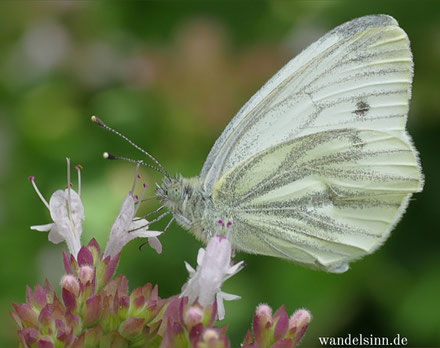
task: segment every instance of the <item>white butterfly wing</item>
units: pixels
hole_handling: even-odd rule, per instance
[[[232,230],[229,237],[235,248],[249,252],[280,257],[332,272],[342,272],[348,269],[348,262],[372,252],[382,244],[401,215],[411,194],[419,190],[421,175],[415,152],[407,142],[391,134],[373,130],[340,129],[316,133],[287,141],[269,148],[243,161],[223,176],[214,188],[213,200],[215,205],[224,209],[224,214],[233,221]]]
[[[412,76],[412,58],[408,39],[405,33],[393,18],[385,15],[375,15],[362,17],[343,24],[330,32],[314,43],[286,65],[257,92],[243,107],[228,125],[213,147],[202,169],[200,176],[206,191],[211,193],[220,177],[246,159],[272,146],[297,137],[331,129],[347,128],[381,130],[390,132],[410,143],[405,127]]]

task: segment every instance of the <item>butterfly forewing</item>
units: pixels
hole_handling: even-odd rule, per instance
[[[215,186],[213,200],[216,207],[222,207],[234,223],[230,238],[236,247],[245,251],[281,257],[331,271],[342,271],[347,269],[347,262],[372,252],[387,238],[392,227],[402,214],[410,194],[418,191],[421,179],[416,154],[405,141],[391,134],[373,130],[340,129],[316,133],[287,141],[269,148],[245,160],[225,174]]]
[[[212,149],[202,170],[201,175],[206,190],[211,193],[218,180],[227,172],[250,157],[270,147],[292,139],[326,130],[346,128],[384,130],[407,140],[405,128],[412,75],[412,59],[407,36],[394,19],[384,15],[378,15],[359,18],[337,27],[293,59],[270,80],[263,87],[239,112],[226,128]]]

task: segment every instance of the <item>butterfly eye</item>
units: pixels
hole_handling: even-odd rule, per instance
[[[169,197],[173,200],[177,200],[180,199],[180,191],[178,186],[176,186],[172,185],[174,186],[169,190],[170,194],[171,197]]]

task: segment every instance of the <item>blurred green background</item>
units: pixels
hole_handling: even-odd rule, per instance
[[[179,172],[186,176],[197,175],[212,145],[230,119],[258,88],[284,64],[309,44],[336,25],[365,14],[384,13],[394,16],[410,37],[415,61],[415,75],[408,127],[419,151],[426,178],[425,192],[414,196],[406,214],[384,246],[374,254],[352,265],[351,270],[341,275],[313,271],[279,259],[239,254],[237,260],[244,259],[249,266],[225,284],[224,290],[242,296],[242,300],[226,304],[228,332],[234,346],[238,346],[250,326],[254,309],[259,303],[266,302],[274,308],[285,304],[289,313],[300,307],[309,308],[315,317],[303,342],[304,347],[319,346],[318,336],[343,336],[360,334],[393,337],[397,334],[408,338],[409,346],[440,346],[440,230],[439,225],[440,163],[438,159],[440,128],[440,2],[435,2],[369,1],[360,2],[313,1],[301,2],[277,1],[208,2],[166,1],[143,2],[1,1],[0,6],[0,323],[0,347],[16,346],[15,327],[8,313],[12,302],[25,302],[25,284],[33,286],[47,278],[57,285],[62,273],[61,251],[64,246],[47,243],[47,234],[29,230],[29,225],[49,223],[49,213],[33,191],[27,177],[35,174],[40,189],[48,200],[53,191],[66,185],[65,156],[71,157],[73,165],[83,164],[83,198],[86,214],[83,242],[95,237],[103,246],[124,197],[131,186],[134,170],[131,164],[105,161],[100,157],[103,150],[139,159],[140,154],[116,137],[93,125],[89,116],[96,114],[156,156],[171,173]],[[124,250],[118,272],[126,273],[132,288],[150,282],[159,284],[160,296],[165,297],[178,293],[187,278],[184,259],[194,265],[199,243],[180,227],[174,225],[161,239],[165,249],[160,256],[148,247],[138,252],[139,240],[133,241]],[[146,168],[141,174],[152,189],[161,176]],[[157,204],[144,205],[144,212],[151,211]]]

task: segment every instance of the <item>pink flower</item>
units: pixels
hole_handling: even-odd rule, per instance
[[[50,212],[51,217],[54,222],[48,224],[31,226],[31,229],[39,231],[49,231],[48,240],[55,244],[65,241],[71,254],[76,256],[81,246],[82,222],[85,218],[83,205],[80,198],[80,195],[71,188],[70,175],[70,159],[67,157],[67,170],[68,182],[67,189],[63,190],[58,190],[53,193],[48,204],[38,189],[35,183],[35,179],[33,176],[29,177],[39,197],[48,208]],[[80,168],[78,165],[78,183],[80,193]]]
[[[149,231],[149,222],[144,218],[135,218],[135,216],[139,207],[146,189],[146,184],[143,184],[144,188],[142,192],[141,197],[137,199],[137,203],[133,196],[133,192],[135,188],[137,180],[139,176],[137,172],[136,174],[133,185],[132,191],[129,192],[123,203],[119,214],[112,227],[110,236],[104,253],[104,257],[109,256],[113,257],[118,254],[127,243],[134,239],[139,237],[144,238],[148,238],[149,245],[156,250],[159,255],[162,251],[162,246],[157,236],[161,235],[164,232],[158,231]]]
[[[190,274],[190,278],[184,286],[183,285],[181,296],[188,296],[190,304],[197,300],[202,306],[212,305],[216,299],[218,308],[218,317],[221,321],[225,315],[223,300],[233,300],[240,299],[239,296],[226,293],[220,290],[224,281],[240,271],[243,267],[242,261],[232,266],[231,259],[232,249],[231,244],[228,239],[219,235],[210,239],[207,245],[206,249],[200,248],[197,259],[197,270],[194,270],[189,264],[185,262],[186,267]]]

